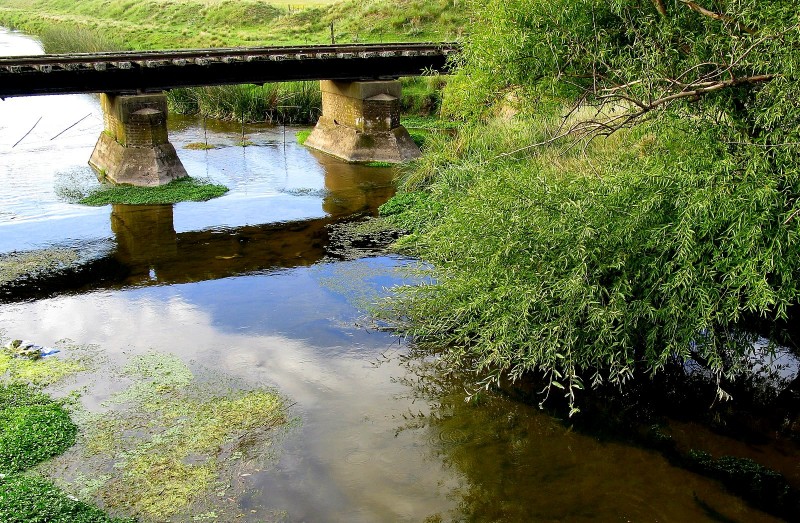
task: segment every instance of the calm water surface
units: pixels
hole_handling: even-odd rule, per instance
[[[46,296],[27,300],[9,299],[0,306],[0,327],[8,337],[27,338],[49,346],[66,337],[79,344],[98,344],[111,361],[154,350],[174,354],[195,367],[209,368],[252,384],[274,386],[294,402],[292,412],[301,422],[285,437],[271,466],[237,480],[248,494],[234,501],[244,515],[234,521],[261,521],[265,512],[249,512],[257,506],[285,521],[380,522],[409,521],[633,521],[772,521],[711,481],[669,465],[658,453],[577,434],[531,407],[492,394],[478,406],[464,403],[464,387],[429,376],[420,364],[403,364],[406,344],[390,334],[363,328],[363,305],[386,293],[385,288],[402,280],[396,269],[411,261],[383,255],[342,262],[329,254],[329,224],[357,213],[370,213],[393,193],[393,170],[351,166],[311,152],[295,143],[296,128],[246,126],[245,135],[256,145],[242,149],[240,125],[173,117],[170,137],[190,175],[226,184],[231,193],[214,201],[163,206],[91,208],[68,203],[60,196],[68,189],[97,183],[86,162],[103,125],[98,100],[90,95],[10,99],[0,105],[0,254],[56,247],[71,248],[103,268]],[[36,41],[0,29],[0,55],[38,53]],[[101,379],[82,397],[87,408],[96,408],[118,385]],[[187,150],[186,144],[205,141],[220,147],[207,151]]]

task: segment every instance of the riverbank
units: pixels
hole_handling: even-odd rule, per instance
[[[372,0],[365,2],[352,0],[292,1],[275,1],[265,2],[250,0],[240,2],[218,1],[179,0],[168,3],[150,0],[132,5],[128,2],[93,0],[78,2],[65,2],[57,0],[8,0],[0,8],[0,24],[39,34],[54,26],[68,27],[98,34],[127,48],[140,50],[151,49],[320,44],[331,43],[331,23],[334,30],[334,38],[337,43],[405,41],[450,41],[462,36],[468,15],[464,7],[454,0],[437,0],[426,2],[415,0]]]
[[[378,309],[383,318],[441,359],[442,369],[458,369],[475,378],[469,396],[521,386],[532,391],[527,400],[581,427],[609,418],[623,423],[615,438],[642,423],[671,427],[670,419],[696,422],[727,441],[731,459],[692,451],[692,437],[686,437],[672,456],[676,463],[728,481],[735,471],[749,477],[736,488],[757,491],[759,482],[779,475],[759,467],[776,467],[785,477],[748,499],[782,518],[791,518],[798,510],[793,497],[800,484],[797,474],[800,354],[795,327],[800,293],[797,210],[800,151],[793,131],[780,118],[798,118],[795,104],[797,55],[770,40],[744,40],[703,24],[697,11],[675,20],[632,1],[586,9],[571,2],[489,1],[465,46],[463,64],[444,92],[443,112],[466,122],[457,136],[430,142],[427,154],[408,171],[400,193],[381,209],[389,220],[410,233],[398,241],[397,249],[423,260],[425,285],[405,287]],[[744,45],[747,63],[736,70],[767,71],[787,82],[716,90],[691,98],[679,87],[661,88],[665,64],[685,72],[679,83],[713,65],[730,72],[709,58],[705,43],[677,48],[669,36],[684,30],[703,35],[723,53],[735,56]],[[798,43],[797,12],[766,2],[757,2],[772,14],[751,21],[764,34],[772,31]],[[747,447],[755,438],[773,451],[772,459],[750,454]],[[662,435],[665,446],[674,446],[668,429]],[[775,457],[786,449],[788,459]]]

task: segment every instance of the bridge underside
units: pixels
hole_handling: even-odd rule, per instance
[[[350,162],[378,162],[399,163],[419,157],[420,151],[405,128],[400,125],[400,102],[401,86],[399,81],[377,81],[363,82],[321,81],[323,112],[314,130],[305,143],[309,147],[319,150]]]

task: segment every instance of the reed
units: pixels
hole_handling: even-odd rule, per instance
[[[44,26],[38,34],[39,38],[46,53],[50,54],[71,53],[88,53],[126,50],[124,44],[105,34],[94,31],[82,26],[53,24]]]
[[[252,122],[287,123],[308,123],[316,121],[321,111],[321,95],[318,82],[285,82],[287,83],[266,84],[262,86],[250,85],[216,86],[176,89],[167,93],[170,111],[181,114],[202,114],[211,118]]]

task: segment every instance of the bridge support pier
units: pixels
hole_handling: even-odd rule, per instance
[[[103,93],[101,97],[105,128],[96,145],[89,162],[102,181],[139,186],[154,186],[166,184],[173,180],[187,175],[173,145],[169,143],[167,129],[167,103],[165,94],[117,95]]]
[[[322,114],[315,128],[306,141],[305,145],[340,158],[349,162],[370,162],[374,161],[399,163],[419,157],[420,151],[405,128],[400,125],[400,102],[401,86],[399,81],[356,81],[352,82],[323,80],[321,84],[322,98]]]

